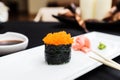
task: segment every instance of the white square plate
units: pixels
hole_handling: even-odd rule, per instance
[[[81,76],[90,71],[101,65],[103,65],[102,64],[89,58],[87,55],[79,51],[76,51],[72,50],[72,53],[70,62],[66,64],[60,65],[49,65],[45,62],[44,55],[44,45],[37,47],[23,51],[15,53],[15,54],[8,55],[0,58],[0,75],[1,75],[0,79],[3,80],[72,80],[80,76]],[[104,33],[96,32],[91,32],[83,35],[87,36],[90,40],[91,42],[91,45],[92,49],[98,52],[107,57],[111,58],[111,59],[116,57],[120,55],[120,49],[119,51],[120,42],[119,44],[120,38],[119,36],[117,36]],[[104,50],[101,50],[97,49],[99,42],[102,42],[106,44],[107,46],[108,47]]]

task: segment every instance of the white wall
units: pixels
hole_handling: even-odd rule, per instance
[[[47,4],[47,0],[28,0],[28,10],[30,14],[34,14],[38,12],[38,11],[41,7],[45,7]]]

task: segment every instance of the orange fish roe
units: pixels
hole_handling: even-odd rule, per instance
[[[68,34],[64,31],[59,31],[61,32],[56,32],[47,34],[43,39],[43,40],[45,44],[58,45],[66,45],[74,43],[73,42],[73,37],[72,39],[70,33]]]

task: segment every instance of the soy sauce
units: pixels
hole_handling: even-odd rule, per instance
[[[4,40],[0,41],[0,46],[3,45],[13,45],[18,44],[24,42],[21,40]]]

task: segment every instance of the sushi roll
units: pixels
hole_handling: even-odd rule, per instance
[[[71,38],[71,35],[66,33],[65,31],[59,31],[61,32],[56,32],[47,34],[43,39],[43,41],[45,45],[45,61],[49,64],[54,65],[57,64],[55,65],[67,63],[70,61],[71,57],[71,45],[73,42],[73,38]]]

